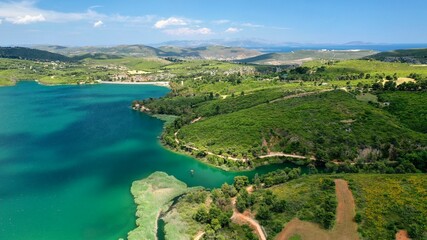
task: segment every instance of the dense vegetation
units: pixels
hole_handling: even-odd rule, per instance
[[[251,57],[261,54],[258,52],[253,50],[235,47],[213,46],[187,48],[166,46],[157,48],[144,45],[123,45],[108,47],[93,47],[89,46],[85,47],[74,47],[52,46],[39,45],[34,47],[42,50],[49,51],[70,56],[80,55],[84,53],[94,54],[94,53],[129,57],[166,57],[181,58],[204,59],[212,59],[231,60]]]
[[[339,60],[356,59],[364,57],[369,56],[376,53],[375,51],[365,50],[356,51],[336,50],[302,50],[293,52],[285,53],[269,53],[254,57],[241,60],[239,62],[245,63],[262,64],[284,65],[287,64],[300,64],[304,62],[315,60]]]
[[[367,162],[383,159],[393,161],[398,160],[399,154],[404,154],[408,149],[416,150],[419,143],[425,147],[427,137],[404,127],[395,128],[400,125],[397,119],[382,110],[367,104],[362,104],[349,94],[342,91],[335,91],[326,93],[264,104],[229,114],[220,115],[182,127],[178,135],[181,140],[214,152],[219,154],[225,153],[238,157],[256,157],[272,151],[315,156],[318,161],[328,162],[337,159],[343,162],[347,160]]]
[[[407,230],[411,239],[426,239],[427,235],[427,179],[424,173],[417,175],[345,175],[344,178],[349,180],[350,186],[356,201],[356,208],[359,225],[359,231],[363,239],[393,239],[396,232],[401,229]]]
[[[306,177],[291,181],[283,185],[278,185],[264,191],[271,193],[271,198],[276,199],[276,204],[280,204],[280,207],[273,205],[270,210],[271,216],[261,222],[267,229],[267,230],[273,237],[283,229],[284,224],[295,218],[320,224],[325,229],[330,229],[334,226],[335,218],[335,212],[337,204],[335,194],[335,185],[332,177],[322,176],[323,177],[309,178]],[[262,209],[262,205],[256,204],[255,208]]]
[[[427,134],[427,126],[426,122],[427,116],[427,110],[426,106],[427,92],[424,91],[414,92],[390,91],[386,91],[379,94],[379,100],[382,102],[388,102],[391,104],[383,109],[386,110],[397,117],[403,123],[407,126],[415,131],[421,132]]]
[[[171,82],[172,90],[168,96],[158,99],[150,99],[134,103],[148,108],[151,113],[172,114],[180,116],[165,131],[162,138],[164,143],[175,149],[186,151],[211,164],[228,169],[239,169],[253,167],[265,162],[257,159],[271,152],[292,154],[317,160],[315,164],[332,172],[385,172],[383,173],[426,171],[423,158],[426,154],[427,137],[423,128],[427,123],[424,114],[426,108],[422,103],[426,96],[425,92],[427,72],[425,67],[398,63],[390,63],[362,60],[349,60],[347,61],[318,61],[307,63],[300,67],[262,73],[257,70],[223,74],[201,74],[191,79],[183,77],[176,82]],[[386,98],[392,94],[397,95],[396,91],[400,91],[402,96],[407,96],[405,102]],[[238,159],[247,161],[234,161]]]
[[[334,179],[344,179],[348,181],[356,203],[356,213],[353,220],[358,224],[358,231],[362,239],[392,239],[398,230],[407,230],[411,239],[424,239],[427,235],[427,207],[425,203],[427,199],[427,180],[423,174],[403,174],[395,175],[361,174],[330,175],[316,174],[308,176],[301,175],[299,168],[278,170],[261,176],[256,175],[250,182],[248,178],[243,176],[236,176],[232,185],[225,183],[219,188],[208,191],[202,189],[190,191],[181,196],[163,218],[165,222],[166,239],[187,239],[203,233],[203,239],[258,239],[251,228],[247,225],[241,223],[237,224],[230,219],[234,208],[257,220],[265,229],[268,239],[273,239],[284,227],[287,223],[296,218],[305,221],[316,223],[323,229],[330,230],[334,228],[337,208]],[[250,184],[253,190],[247,191]],[[149,180],[150,184],[154,184],[153,180]]]
[[[405,49],[403,50],[396,50],[394,51],[377,53],[377,54],[366,57],[366,58],[389,62],[400,62],[416,64],[426,64],[427,62],[427,49]]]
[[[0,47],[0,58],[24,59],[27,60],[48,61],[60,61],[64,62],[71,61],[74,60],[70,58],[63,55],[46,51],[40,50],[21,47]]]

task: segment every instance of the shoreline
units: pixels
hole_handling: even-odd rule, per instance
[[[99,83],[104,84],[115,84],[132,85],[153,85],[165,87],[170,88],[170,83],[166,81],[152,82],[137,82],[119,81],[99,81]]]

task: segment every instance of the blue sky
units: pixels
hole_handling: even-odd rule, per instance
[[[85,45],[147,44],[176,40],[237,39],[255,39],[276,42],[325,43],[343,43],[351,41],[359,41],[381,43],[427,43],[427,0],[324,0],[320,1],[312,0],[256,0],[140,0],[118,1],[106,0],[102,1],[80,0],[67,1],[49,0],[27,1],[8,1],[0,0],[0,45],[38,44]]]

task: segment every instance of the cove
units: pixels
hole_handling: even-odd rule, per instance
[[[189,157],[171,152],[162,147],[158,139],[163,127],[163,122],[145,114],[133,111],[129,107],[132,100],[163,96],[169,91],[167,88],[143,85],[43,86],[31,81],[21,82],[11,87],[0,87],[0,239],[26,240],[31,239],[55,239],[72,240],[79,239],[104,240],[126,238],[127,232],[135,227],[135,206],[129,189],[133,181],[144,178],[155,171],[164,171],[191,186],[218,187],[225,182],[232,182],[233,177],[242,173],[226,172],[209,166]],[[273,165],[258,168],[256,172],[264,173],[282,166]],[[255,171],[242,174],[253,176]],[[191,169],[195,170],[195,175],[190,174]]]

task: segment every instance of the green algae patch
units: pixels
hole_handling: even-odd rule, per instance
[[[136,215],[137,219],[136,222],[137,228],[128,233],[128,239],[131,240],[148,239],[146,240],[156,239],[157,229],[157,220],[161,213],[168,210],[171,204],[173,199],[191,190],[193,188],[188,188],[186,184],[178,180],[174,177],[170,176],[163,172],[155,172],[145,179],[133,182],[131,189],[131,192],[134,197],[134,200],[137,205],[137,210]]]

